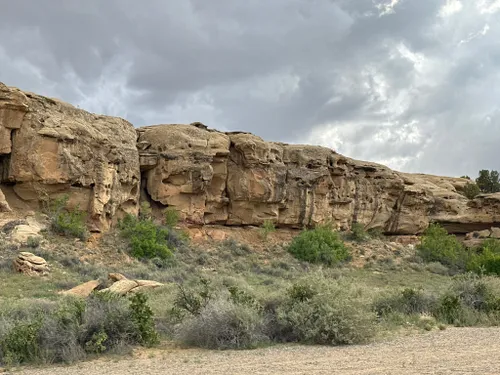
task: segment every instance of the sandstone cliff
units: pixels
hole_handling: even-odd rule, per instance
[[[267,142],[249,133],[224,133],[208,129],[203,124],[151,126],[137,129],[123,119],[91,114],[59,101],[28,93],[0,84],[0,188],[13,192],[19,200],[37,202],[46,196],[69,193],[71,206],[77,205],[89,212],[91,229],[104,230],[125,212],[136,213],[140,193],[161,209],[171,205],[181,213],[184,220],[195,224],[260,225],[266,220],[272,220],[277,226],[299,228],[329,221],[341,229],[347,229],[354,221],[393,234],[413,234],[422,232],[431,221],[440,222],[452,232],[461,233],[488,228],[500,224],[500,194],[483,195],[472,201],[460,194],[467,180],[418,174],[400,173],[378,164],[354,160],[323,147]],[[10,211],[9,199],[4,199],[0,189],[0,211]]]
[[[69,193],[71,206],[78,205],[89,213],[89,223],[95,230],[106,229],[120,212],[137,212],[140,179],[139,162],[136,146],[136,134],[132,125],[122,119],[91,114],[65,103],[8,87],[0,83],[0,182],[11,187],[17,196],[24,201],[37,201],[56,194]]]
[[[399,234],[412,234],[422,232],[431,221],[438,221],[456,232],[467,232],[476,226],[489,226],[496,222],[497,205],[495,197],[489,196],[470,201],[459,192],[468,181],[464,179],[400,173],[378,164],[353,160],[322,147],[265,142],[259,137],[246,133],[223,133],[191,125],[161,125],[138,129],[139,148],[144,188],[152,200],[166,206],[175,206],[186,220],[199,224],[258,225],[269,219],[279,226],[300,227],[331,221],[338,227],[346,229],[354,222],[363,223],[367,229],[378,228],[388,233]]]

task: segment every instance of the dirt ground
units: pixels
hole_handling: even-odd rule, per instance
[[[446,330],[419,335],[404,337],[391,341],[364,346],[338,347],[294,346],[276,346],[269,348],[245,351],[215,351],[170,349],[146,351],[135,357],[123,359],[108,358],[98,361],[82,363],[68,367],[57,367],[38,369],[24,369],[19,372],[28,375],[80,375],[103,374],[112,375],[135,374],[139,375],[180,374],[199,375],[222,374],[357,374],[403,374],[407,375],[426,374],[476,374],[487,375],[500,374],[500,328],[450,328]]]

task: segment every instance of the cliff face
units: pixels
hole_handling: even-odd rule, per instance
[[[36,201],[63,193],[69,193],[71,206],[78,206],[89,213],[89,223],[92,229],[107,229],[114,219],[123,212],[137,213],[140,177],[139,160],[136,147],[136,132],[131,124],[122,119],[91,114],[65,103],[8,87],[0,83],[0,182],[5,185],[11,185],[16,195],[24,201]]]
[[[378,228],[393,234],[413,234],[422,232],[432,220],[438,222],[457,234],[487,228],[500,223],[500,194],[485,195],[471,201],[459,194],[468,180],[425,175],[398,173],[382,165],[350,159],[327,148],[267,142],[249,133],[223,133],[208,129],[201,124],[187,125],[161,125],[134,129],[131,124],[121,119],[91,114],[59,101],[28,93],[0,84],[0,187],[12,189],[19,200],[35,202],[48,196],[69,193],[71,206],[77,205],[89,212],[91,228],[104,231],[124,212],[136,213],[141,188],[145,199],[150,199],[159,207],[174,206],[186,221],[198,224],[247,225],[260,225],[267,219],[278,225],[298,228],[330,221],[339,228],[346,229],[354,222],[363,223],[367,229]],[[0,192],[0,212],[10,210],[8,202]]]
[[[449,226],[455,232],[467,232],[475,225],[487,227],[497,220],[495,216],[498,211],[494,197],[489,196],[470,201],[459,192],[468,181],[463,179],[399,173],[381,165],[349,159],[327,148],[266,142],[254,135],[245,133],[221,133],[190,125],[161,125],[139,129],[139,150],[145,190],[153,200],[163,205],[176,207],[186,220],[199,224],[260,225],[266,220],[271,220],[280,226],[301,227],[331,221],[338,227],[346,229],[354,222],[363,223],[367,229],[378,228],[392,234],[414,234],[423,231],[432,220]]]

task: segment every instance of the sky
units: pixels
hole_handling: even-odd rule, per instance
[[[479,169],[500,169],[500,0],[181,0],[49,0],[0,0],[0,81],[8,85],[64,100],[92,112],[124,117],[136,126],[200,121],[212,128],[224,131],[249,131],[267,140],[322,145],[353,158],[378,162],[398,170],[454,176],[469,175],[475,178]]]

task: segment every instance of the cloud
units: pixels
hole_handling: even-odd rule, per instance
[[[271,1],[191,0],[172,2],[149,0],[147,4],[129,0],[87,0],[84,5],[78,0],[25,1],[7,2],[0,13],[0,81],[28,90],[61,98],[90,111],[125,117],[137,126],[161,123],[185,123],[200,121],[220,130],[246,130],[270,140],[326,145],[352,157],[385,163],[400,170],[452,175],[475,174],[482,168],[498,168],[500,133],[500,46],[497,41],[500,34],[500,0],[275,0]]]

